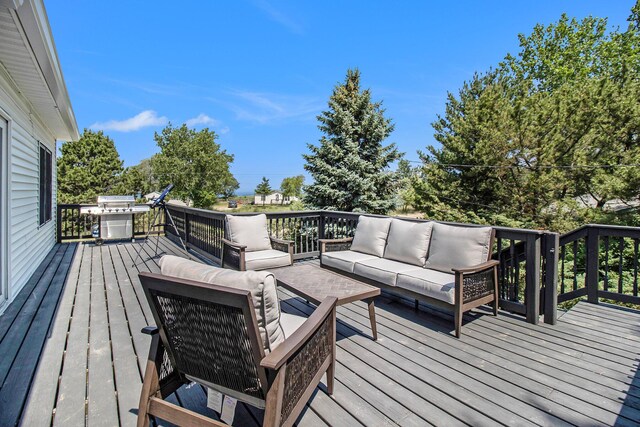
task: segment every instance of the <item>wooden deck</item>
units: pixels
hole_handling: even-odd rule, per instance
[[[333,397],[328,396],[322,383],[298,421],[299,426],[416,425],[555,425],[640,425],[640,312],[610,306],[580,303],[560,318],[557,326],[527,324],[521,317],[502,312],[497,318],[480,309],[465,318],[462,339],[453,338],[451,316],[422,308],[415,312],[411,302],[384,295],[375,300],[379,340],[371,341],[367,306],[360,302],[338,307],[336,388]],[[159,271],[150,249],[136,267],[131,265],[138,244],[107,244],[101,247],[86,243],[57,245],[33,279],[0,320],[0,425],[53,425],[58,426],[131,425],[135,423],[143,369],[150,340],[139,329],[153,322],[137,276],[139,271]],[[184,406],[215,416],[206,406],[206,394],[202,387],[193,385],[180,389],[172,399]],[[281,295],[283,311],[307,315],[313,311],[313,306],[283,289]],[[262,411],[239,403],[233,425],[260,425]],[[160,242],[161,251],[185,256],[175,245],[163,238]]]

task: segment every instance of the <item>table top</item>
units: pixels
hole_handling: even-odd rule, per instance
[[[269,270],[274,274],[279,285],[316,304],[320,304],[326,297],[332,296],[338,298],[337,304],[342,305],[351,302],[371,298],[380,295],[380,289],[351,278],[313,264],[293,264],[295,265]]]

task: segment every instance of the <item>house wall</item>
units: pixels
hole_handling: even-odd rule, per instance
[[[53,166],[53,187],[52,220],[39,227],[39,144],[43,143],[56,157],[56,141],[52,133],[48,130],[19,93],[6,71],[0,66],[0,116],[8,122],[8,138],[7,157],[3,167],[7,168],[5,175],[7,178],[5,188],[1,189],[7,192],[6,202],[8,206],[2,210],[6,218],[7,253],[8,301],[13,300],[56,242],[56,192],[57,182],[55,160]]]

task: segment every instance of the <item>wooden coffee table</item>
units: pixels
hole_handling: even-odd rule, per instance
[[[380,289],[334,272],[313,264],[296,264],[291,266],[268,270],[275,275],[278,285],[283,287],[304,298],[308,301],[318,305],[327,297],[336,297],[338,306],[361,300],[367,303],[373,339],[377,341],[377,332],[375,316],[374,298],[381,293]]]

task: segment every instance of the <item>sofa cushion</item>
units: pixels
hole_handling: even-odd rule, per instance
[[[384,258],[419,266],[424,266],[426,260],[431,234],[433,222],[415,222],[397,219],[393,219],[389,231],[386,248],[384,254]]]
[[[376,257],[369,254],[349,250],[345,251],[339,251],[322,253],[321,258],[322,264],[331,267],[351,273],[353,273],[355,264],[357,262],[372,259],[377,259]]]
[[[260,215],[244,216],[226,215],[226,219],[228,238],[231,242],[246,246],[246,252],[272,249],[267,227],[267,219],[265,214],[258,214]]]
[[[422,268],[415,268],[408,271],[400,272],[397,277],[396,287],[408,290],[440,300],[454,305],[455,278],[454,274]]]
[[[389,286],[396,286],[396,277],[398,273],[415,269],[416,267],[408,264],[382,258],[374,258],[372,259],[355,262],[354,273],[360,276],[365,277],[380,282]]]
[[[293,314],[281,312],[280,322],[284,332],[285,339],[290,337],[308,318]]]
[[[289,253],[271,249],[267,250],[255,251],[245,253],[246,270],[260,270],[272,268],[276,268],[291,265],[292,261]]]
[[[165,255],[160,260],[161,273],[164,275],[250,291],[255,311],[258,326],[266,353],[274,350],[278,345],[284,341],[285,335],[280,322],[280,309],[276,287],[276,281],[274,275],[268,272],[244,271],[242,272],[214,267],[171,255]]]
[[[358,222],[351,248],[351,250],[369,254],[379,257],[383,256],[391,222],[391,218],[380,218],[363,216],[359,216]]]
[[[470,267],[483,263],[488,260],[490,249],[490,240],[492,231],[492,227],[465,227],[434,223],[431,237],[431,241],[425,267],[428,268],[446,272],[451,272],[452,269]]]

